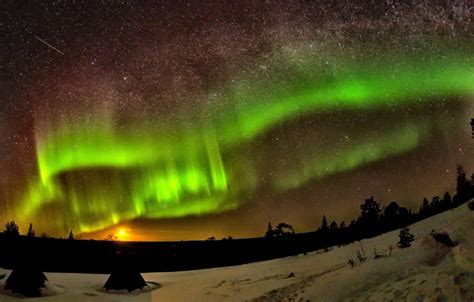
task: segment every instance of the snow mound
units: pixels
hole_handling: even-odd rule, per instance
[[[66,293],[67,289],[62,286],[54,284],[48,281],[45,281],[45,287],[40,289],[41,291],[41,296],[45,297],[48,296],[53,296],[62,294]]]
[[[137,295],[143,293],[150,292],[157,289],[161,287],[161,285],[160,284],[156,282],[146,281],[147,285],[143,287],[140,289],[136,289],[132,291],[129,291],[125,289],[121,290],[115,290],[111,289],[109,290],[102,288],[98,290],[100,292],[109,294],[124,295]]]
[[[44,282],[45,287],[40,288],[40,293],[38,298],[45,297],[55,296],[64,294],[68,291],[64,287],[56,284],[52,284],[51,282],[47,281]],[[0,296],[2,295],[19,298],[28,298],[18,293],[15,293],[8,289],[5,289],[5,279],[7,278],[0,278]],[[1,298],[0,301],[4,301]]]

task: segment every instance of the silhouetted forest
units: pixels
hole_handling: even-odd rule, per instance
[[[395,201],[390,202],[386,207],[382,208],[380,203],[372,196],[367,199],[360,206],[361,211],[359,216],[351,221],[348,225],[343,221],[339,224],[335,221],[328,223],[327,217],[323,215],[321,224],[314,233],[314,240],[320,241],[319,248],[327,248],[336,245],[341,245],[367,238],[373,237],[396,229],[402,228],[419,221],[456,207],[474,198],[474,172],[468,180],[466,172],[462,166],[458,164],[456,179],[456,193],[452,198],[449,192],[445,192],[443,197],[437,196],[432,197],[431,201],[424,197],[418,212],[414,213],[409,209],[400,205]],[[278,228],[272,229],[270,221],[265,236],[267,238],[279,236]],[[280,223],[279,225],[287,225],[293,230],[292,226],[285,223]],[[285,235],[295,234],[294,233],[285,233]]]

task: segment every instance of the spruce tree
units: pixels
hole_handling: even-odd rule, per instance
[[[421,208],[420,206],[419,214],[424,216],[428,216],[430,211],[430,204],[427,198],[425,197],[423,200]]]
[[[325,231],[329,230],[329,228],[326,216],[324,214],[322,220],[322,221],[320,229],[323,231]]]
[[[458,165],[457,169],[456,190],[457,200],[458,204],[460,204],[468,200],[469,198],[471,186],[470,182],[467,180],[466,176],[466,172],[462,166]]]
[[[443,204],[446,210],[447,209],[451,207],[452,199],[450,194],[448,193],[450,192],[445,192],[444,196],[443,197]]]
[[[409,232],[409,228],[405,227],[405,228],[400,229],[399,239],[400,237],[400,239],[398,243],[398,247],[402,248],[406,248],[411,246],[411,242],[415,241],[414,240],[414,235]]]
[[[265,237],[268,238],[273,237],[274,235],[274,230],[273,230],[271,222],[268,222],[268,225],[267,230],[265,234]]]

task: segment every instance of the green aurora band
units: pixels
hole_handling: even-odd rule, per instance
[[[305,116],[334,111],[374,111],[393,106],[414,106],[435,101],[438,97],[468,97],[474,95],[474,64],[468,52],[446,50],[434,52],[425,50],[414,53],[380,53],[356,57],[333,54],[325,57],[319,51],[298,49],[294,51],[284,50],[262,62],[266,67],[255,72],[246,71],[235,76],[220,96],[225,106],[198,109],[177,121],[167,118],[156,119],[152,123],[121,128],[112,113],[88,112],[88,119],[82,119],[80,115],[53,121],[39,122],[36,129],[37,177],[30,180],[29,188],[16,210],[18,217],[32,217],[48,204],[60,203],[71,215],[56,221],[58,228],[72,227],[78,232],[92,232],[138,217],[155,218],[170,218],[221,212],[239,207],[247,195],[258,189],[259,183],[252,157],[232,155],[239,146],[256,140],[276,126]],[[313,158],[294,166],[272,184],[277,192],[299,187],[313,180],[352,169],[415,149],[428,137],[430,126],[429,120],[420,119],[385,129],[373,129],[372,134],[342,146],[343,151],[337,154],[314,147]]]

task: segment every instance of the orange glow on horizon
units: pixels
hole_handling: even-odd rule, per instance
[[[121,228],[119,229],[118,229],[116,234],[117,238],[117,240],[121,241],[125,241],[131,239],[129,238],[130,236],[128,231],[129,230],[125,228]]]
[[[96,232],[86,233],[80,233],[81,238],[86,239],[117,241],[136,241],[143,242],[172,241],[202,240],[206,240],[209,236],[214,236],[219,239],[228,236],[228,233],[220,233],[215,231],[197,230],[185,230],[174,228],[160,228],[152,226],[148,227],[129,225],[117,225],[111,228],[107,228]],[[238,234],[231,234],[235,238],[239,238]]]

